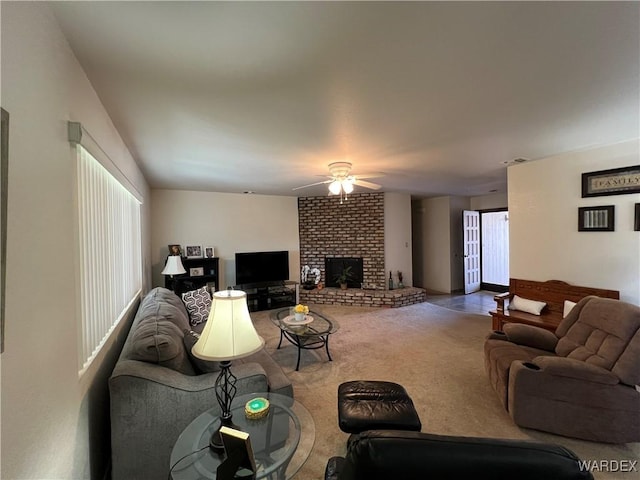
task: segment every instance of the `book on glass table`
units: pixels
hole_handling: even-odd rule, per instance
[[[248,433],[224,426],[220,427],[220,434],[226,455],[226,459],[217,467],[216,478],[220,480],[229,480],[240,479],[255,480],[256,476],[256,465]]]

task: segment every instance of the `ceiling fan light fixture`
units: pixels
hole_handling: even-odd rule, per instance
[[[329,190],[332,194],[337,195],[341,192],[342,187],[340,182],[336,180],[335,180],[329,184]]]
[[[347,179],[342,182],[342,188],[345,193],[348,194],[352,193],[354,189],[354,186],[352,181]]]

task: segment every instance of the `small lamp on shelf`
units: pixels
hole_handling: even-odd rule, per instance
[[[264,340],[259,336],[254,327],[248,309],[245,292],[238,290],[230,290],[214,292],[210,313],[202,334],[192,349],[192,355],[203,360],[220,362],[221,371],[216,380],[215,385],[216,397],[221,410],[221,425],[237,429],[232,422],[231,404],[236,393],[235,383],[237,379],[230,370],[231,360],[242,358],[257,352],[264,347]],[[219,429],[211,437],[210,446],[213,450],[222,451],[223,447]]]
[[[178,255],[172,255],[167,257],[167,259],[165,267],[161,273],[163,275],[170,275],[172,280],[173,280],[174,275],[178,275],[186,273],[186,271],[181,261],[181,257]],[[171,282],[172,290],[174,286],[173,281]]]
[[[173,255],[168,257],[166,262],[165,267],[161,273],[161,274],[166,275],[171,275],[172,278],[175,275],[187,273],[181,261],[181,257]]]

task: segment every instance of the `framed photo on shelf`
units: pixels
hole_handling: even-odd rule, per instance
[[[640,165],[636,165],[625,167],[612,169],[592,172],[582,174],[582,198],[589,197],[640,193]]]
[[[189,274],[191,277],[195,277],[204,276],[204,267],[194,267],[189,269]]]
[[[609,205],[607,206],[581,207],[578,210],[578,231],[615,231],[615,205]]]
[[[168,244],[169,254],[171,256],[181,256],[182,252],[181,245],[177,244],[170,244],[169,246]]]
[[[205,247],[205,257],[208,258],[214,258],[215,256],[215,251],[214,247]]]
[[[203,246],[187,246],[185,247],[186,257],[189,258],[203,258],[202,247]]]

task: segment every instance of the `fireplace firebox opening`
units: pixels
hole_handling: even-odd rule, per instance
[[[326,287],[337,287],[341,286],[336,281],[336,277],[342,273],[343,269],[351,266],[351,273],[352,275],[347,284],[348,288],[361,288],[363,281],[363,257],[325,257],[325,271]]]

